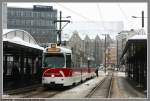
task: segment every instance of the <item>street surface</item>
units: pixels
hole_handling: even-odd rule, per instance
[[[108,74],[108,72],[104,73],[104,71],[99,71],[99,77],[96,77],[87,81],[83,83],[67,89],[57,90],[46,89],[42,87],[39,87],[35,90],[20,94],[8,95],[3,95],[3,98],[46,98],[63,99],[65,98],[70,99],[83,98],[87,98],[86,96],[92,91],[94,87],[98,85]],[[125,77],[125,73],[123,72],[116,72],[116,70],[113,74],[112,81],[110,96],[110,98],[144,98],[147,96],[142,93],[139,92],[132,87],[128,82]],[[99,90],[99,94],[97,93],[96,95],[102,94],[103,93],[102,89],[100,92]],[[97,98],[106,98],[104,97],[94,97]],[[92,98],[94,98],[93,96]]]

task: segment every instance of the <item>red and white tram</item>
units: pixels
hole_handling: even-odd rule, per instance
[[[80,82],[93,77],[95,76],[95,68],[85,67],[84,68],[80,67],[74,67],[73,68],[71,59],[72,55],[72,51],[69,49],[63,47],[59,47],[55,44],[51,44],[51,47],[47,47],[43,55],[43,60],[42,83],[44,85],[57,85],[68,86],[79,83]]]

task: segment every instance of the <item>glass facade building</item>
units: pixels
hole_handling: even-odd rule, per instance
[[[54,23],[55,20],[57,20],[57,10],[53,9],[53,7],[51,6],[46,6],[34,5],[33,8],[22,8],[8,7],[7,10],[7,28],[10,29],[21,29],[26,31],[30,33],[32,33],[31,34],[39,44],[48,43],[52,43],[57,42],[57,32],[56,34],[57,27],[57,23]]]

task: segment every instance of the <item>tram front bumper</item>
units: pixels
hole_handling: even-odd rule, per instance
[[[73,85],[72,84],[70,77],[64,77],[66,78],[62,77],[42,77],[42,84],[56,85],[59,84],[65,86]]]

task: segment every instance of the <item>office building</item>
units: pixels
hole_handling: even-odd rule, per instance
[[[7,28],[10,29],[21,29],[26,31],[30,33],[32,33],[31,34],[39,44],[55,42],[57,42],[57,31],[56,33],[57,27],[57,23],[54,23],[55,20],[57,20],[57,10],[53,9],[53,7],[52,6],[48,6],[34,5],[33,8],[24,8],[8,7],[7,10]]]

